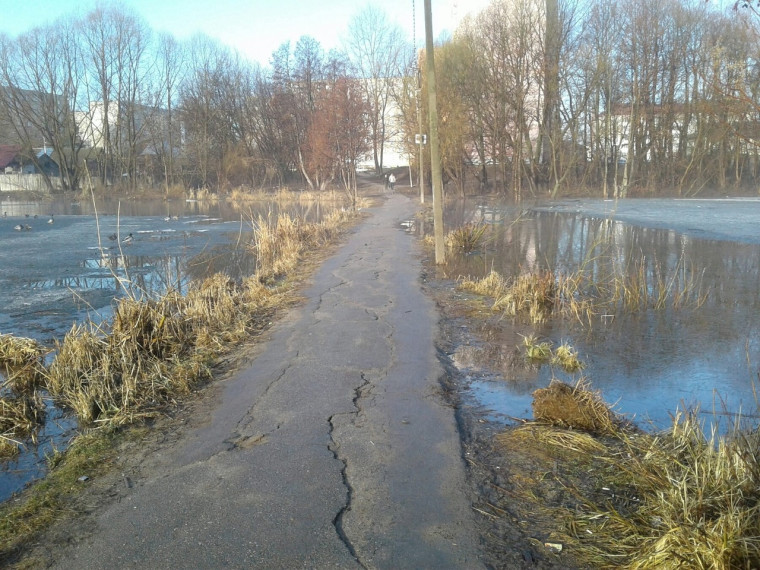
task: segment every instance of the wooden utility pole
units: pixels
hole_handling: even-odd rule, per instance
[[[417,107],[419,146],[419,177],[420,199],[420,203],[424,205],[424,153],[425,135],[423,131],[422,104],[421,100],[422,96],[422,89],[421,70],[418,62],[417,79],[418,81],[416,103]]]
[[[445,250],[443,220],[443,206],[442,175],[440,161],[438,131],[438,122],[433,39],[431,0],[424,0],[426,47],[426,66],[429,103],[429,118],[431,166],[433,193],[434,231],[435,245],[435,264],[443,264],[445,260]]]

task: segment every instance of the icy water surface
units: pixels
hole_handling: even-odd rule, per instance
[[[169,288],[184,291],[191,279],[204,277],[223,270],[235,278],[250,274],[255,260],[250,255],[251,221],[263,217],[276,217],[280,210],[274,203],[260,203],[246,207],[244,215],[223,202],[214,203],[182,202],[154,201],[104,202],[95,207],[90,203],[71,202],[48,204],[17,202],[0,202],[0,210],[8,215],[0,217],[0,332],[33,338],[46,343],[68,331],[73,322],[89,318],[95,322],[109,317],[112,298],[125,295],[125,288],[131,287],[133,293],[161,294]],[[295,205],[288,208],[289,213],[317,219],[321,214],[321,207]],[[19,225],[30,228],[19,231],[13,229]]]
[[[35,339],[50,347],[55,339],[61,339],[74,323],[88,320],[97,323],[112,317],[112,300],[128,293],[135,295],[160,295],[170,288],[184,292],[192,279],[201,278],[222,271],[236,279],[251,274],[256,262],[251,254],[252,224],[260,218],[275,218],[282,211],[313,221],[320,219],[323,207],[318,204],[290,205],[282,209],[274,203],[255,203],[245,206],[243,214],[224,202],[205,203],[181,200],[170,202],[158,200],[90,203],[65,201],[45,204],[19,201],[0,201],[0,333]],[[75,422],[51,406],[47,415],[49,421],[39,434],[39,446],[29,444],[18,459],[4,464],[0,473],[0,501],[7,498],[29,481],[44,473],[44,459],[54,448],[64,448],[75,427]]]
[[[698,408],[707,421],[727,425],[726,418],[738,412],[754,421],[759,415],[755,392],[760,366],[760,200],[630,200],[626,201],[578,200],[544,204],[527,208],[495,203],[474,202],[448,212],[448,227],[470,222],[488,223],[494,240],[484,252],[449,259],[447,274],[484,276],[492,267],[506,276],[542,268],[570,272],[581,267],[601,283],[610,272],[646,275],[650,309],[635,311],[617,310],[595,315],[589,327],[567,319],[533,329],[539,337],[558,345],[566,341],[577,349],[586,366],[582,372],[615,408],[645,426],[666,427],[677,409]],[[508,422],[510,417],[530,418],[533,389],[546,386],[553,376],[570,382],[579,378],[543,364],[539,369],[515,366],[515,349],[530,328],[507,325],[479,331],[486,341],[475,347],[462,346],[452,358],[470,377],[473,400],[490,411],[493,418]],[[659,290],[671,291],[661,309],[650,308]]]

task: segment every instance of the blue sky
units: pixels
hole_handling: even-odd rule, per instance
[[[347,31],[349,20],[370,1],[364,0],[120,0],[117,5],[131,8],[146,19],[152,30],[169,32],[178,39],[185,39],[197,32],[203,32],[238,50],[250,59],[266,65],[273,51],[289,39],[293,44],[303,35],[313,36],[327,50],[339,46]],[[17,0],[0,20],[0,32],[14,37],[37,26],[48,24],[63,16],[86,13],[95,6],[95,0]],[[424,40],[423,0],[376,0],[375,5],[380,7],[412,37],[412,5],[416,7],[417,42],[420,47]],[[487,5],[489,0],[432,0],[434,35],[438,36],[443,30],[452,30],[458,20],[469,10]]]

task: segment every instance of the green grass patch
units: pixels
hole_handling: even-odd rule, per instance
[[[77,437],[65,453],[56,455],[50,470],[46,477],[40,480],[21,496],[6,502],[0,508],[0,562],[5,563],[13,562],[20,549],[65,512],[69,512],[70,501],[80,493],[83,484],[78,478],[85,476],[93,478],[109,469],[114,459],[114,432],[102,430]]]

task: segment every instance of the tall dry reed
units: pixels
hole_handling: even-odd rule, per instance
[[[249,336],[267,322],[278,297],[276,289],[266,285],[293,271],[305,250],[322,244],[334,237],[351,215],[346,212],[330,215],[321,224],[310,224],[282,215],[271,222],[260,217],[255,226],[253,241],[258,262],[257,273],[239,283],[221,273],[192,284],[185,296],[171,290],[158,299],[148,299],[135,293],[115,302],[113,319],[97,327],[89,324],[74,326],[56,346],[56,356],[46,373],[47,388],[59,403],[74,411],[82,424],[119,425],[155,414],[210,375],[209,367],[215,358]]]

